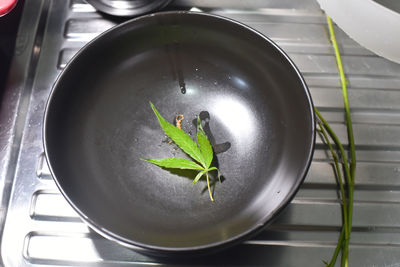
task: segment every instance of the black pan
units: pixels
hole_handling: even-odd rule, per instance
[[[186,12],[167,12],[146,16],[126,22],[106,32],[91,42],[74,57],[56,81],[47,105],[44,122],[44,142],[47,159],[52,174],[61,192],[76,211],[95,231],[126,246],[148,252],[171,254],[179,254],[215,251],[241,241],[265,228],[291,200],[305,177],[311,161],[315,138],[315,125],[312,101],[306,85],[298,70],[284,52],[268,38],[240,23],[218,16]],[[199,113],[216,154],[216,162],[223,176],[223,182],[213,185],[215,201],[211,203],[204,180],[192,186],[193,173],[165,170],[138,159],[151,158],[181,157],[185,155],[166,139],[149,105],[149,101],[153,102],[163,116],[172,122],[177,114],[184,114],[183,130],[195,136],[194,120]]]

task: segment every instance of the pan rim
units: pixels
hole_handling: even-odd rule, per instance
[[[87,0],[87,2],[91,5],[97,10],[103,13],[114,16],[122,17],[126,17],[128,18],[134,16],[140,15],[166,7],[172,0],[168,0],[158,1],[152,2],[149,4],[144,5],[138,8],[130,8],[126,9],[126,8],[122,9],[113,7],[101,1],[97,0]]]
[[[50,172],[57,187],[63,196],[84,222],[92,229],[99,234],[124,246],[144,252],[153,252],[169,254],[183,254],[186,252],[199,252],[212,250],[214,251],[231,246],[244,240],[258,233],[271,223],[290,203],[298,191],[306,176],[311,165],[315,147],[316,131],[316,122],[314,110],[314,106],[309,89],[301,73],[294,63],[282,49],[269,38],[256,30],[238,21],[218,15],[206,13],[189,11],[165,11],[141,16],[127,21],[111,28],[102,33],[90,41],[75,54],[55,80],[46,103],[43,120],[42,134],[45,156]],[[47,122],[49,114],[50,107],[59,84],[63,76],[77,58],[96,43],[100,39],[107,37],[109,33],[124,27],[134,22],[156,16],[164,16],[179,15],[202,16],[216,19],[231,23],[253,33],[267,42],[282,55],[287,62],[292,67],[300,81],[304,91],[311,123],[311,134],[310,143],[307,149],[306,162],[308,163],[302,168],[301,173],[289,192],[276,208],[271,212],[260,218],[258,223],[254,223],[254,225],[241,233],[225,240],[202,245],[183,247],[175,247],[151,245],[123,237],[103,227],[88,217],[74,202],[66,193],[62,187],[52,167],[47,140],[46,129],[49,127]]]

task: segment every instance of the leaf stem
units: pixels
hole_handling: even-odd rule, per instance
[[[336,153],[334,151],[330,141],[325,130],[322,125],[320,121],[318,121],[318,123],[320,127],[321,132],[328,146],[332,156],[334,160],[334,164],[336,171],[339,185],[342,199],[343,220],[343,225],[346,239],[349,239],[348,218],[347,201],[347,199],[343,183],[343,179],[342,176],[338,162],[338,157]]]
[[[353,130],[350,111],[347,90],[347,84],[344,72],[341,58],[333,27],[332,21],[330,17],[326,15],[331,41],[333,45],[335,53],[336,61],[338,67],[340,78],[345,109],[345,114],[346,118],[347,128],[349,142],[351,157],[350,167],[351,177],[349,177],[353,180],[355,176],[356,162],[355,147]]]
[[[334,267],[335,264],[340,251],[342,247],[344,242],[343,243],[345,236],[345,229],[343,226],[337,243],[337,244],[333,255],[330,262],[329,263],[326,267]]]
[[[349,240],[348,239],[343,242],[345,242],[342,253],[341,263],[341,267],[348,267],[348,257],[349,253],[348,248],[348,244]]]
[[[323,117],[319,111],[315,107],[315,112],[318,117],[320,121],[320,125],[322,124],[324,129],[325,129],[336,145],[339,149],[340,153],[342,157],[342,164],[344,167],[344,175],[347,186],[349,197],[348,204],[347,225],[344,223],[343,227],[348,229],[344,233],[344,243],[342,249],[342,255],[341,266],[343,267],[348,266],[349,242],[351,230],[353,203],[353,196],[354,184],[350,172],[346,155],[343,146],[334,132],[328,123]],[[338,246],[342,246],[342,244],[338,244]],[[346,232],[348,233],[346,236]]]
[[[331,137],[335,144],[339,149],[340,153],[342,157],[343,164],[345,171],[345,179],[348,184],[350,184],[351,180],[351,176],[349,168],[347,164],[347,157],[343,146],[333,130],[328,123],[323,117],[321,113],[317,110],[319,109],[314,108],[314,110],[319,119],[329,135]]]
[[[349,233],[350,233],[352,229],[352,225],[353,205],[354,200],[353,202],[354,195],[353,197],[354,187],[354,176],[351,182],[348,187],[349,200],[348,201],[349,205],[348,210],[348,223]],[[346,260],[346,261],[342,266],[348,267],[348,262],[349,246],[350,236],[345,240],[344,251],[344,256]]]
[[[332,43],[334,48],[336,60],[339,72],[345,109],[345,113],[347,126],[347,130],[351,156],[350,169],[351,176],[349,177],[350,181],[348,184],[349,203],[348,216],[348,224],[349,232],[351,232],[352,226],[353,208],[353,204],[354,184],[355,178],[356,162],[355,147],[353,130],[350,111],[347,90],[347,84],[344,72],[341,58],[336,39],[333,27],[331,18],[328,16],[326,16],[330,35]],[[345,261],[342,261],[342,266],[348,266],[348,254],[349,238],[345,242],[344,255]],[[345,163],[347,164],[347,160]]]
[[[206,176],[208,189],[210,198],[213,203],[214,201],[211,190],[209,179],[208,171],[206,171]]]

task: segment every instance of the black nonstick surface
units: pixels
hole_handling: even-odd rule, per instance
[[[80,215],[95,231],[124,245],[150,252],[171,253],[193,253],[216,250],[237,243],[264,228],[293,197],[304,178],[311,162],[315,139],[313,107],[309,92],[299,72],[287,56],[270,40],[242,24],[217,16],[186,12],[166,12],[146,16],[126,22],[101,35],[79,52],[67,66],[56,82],[46,108],[44,127],[44,140],[46,156],[53,176],[62,193]],[[161,114],[172,123],[176,115],[183,114],[185,118],[182,124],[184,130],[195,138],[196,130],[193,121],[199,113],[216,155],[215,165],[219,167],[223,177],[223,183],[216,182],[213,187],[215,202],[210,201],[204,180],[192,185],[196,173],[161,169],[138,158],[188,157],[166,139],[148,102],[153,102]]]

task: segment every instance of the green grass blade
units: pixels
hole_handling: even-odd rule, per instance
[[[161,167],[168,168],[186,169],[197,170],[203,170],[204,168],[196,163],[190,160],[179,158],[175,158],[155,159],[145,159],[141,158],[141,160],[154,164]]]
[[[150,102],[151,107],[156,115],[161,126],[164,131],[182,150],[199,163],[205,168],[206,168],[204,159],[200,150],[196,143],[182,130],[176,127],[164,119],[157,110],[154,105]]]
[[[200,118],[198,115],[197,122],[197,141],[205,163],[205,168],[209,168],[213,159],[213,150],[211,145],[202,127]]]

